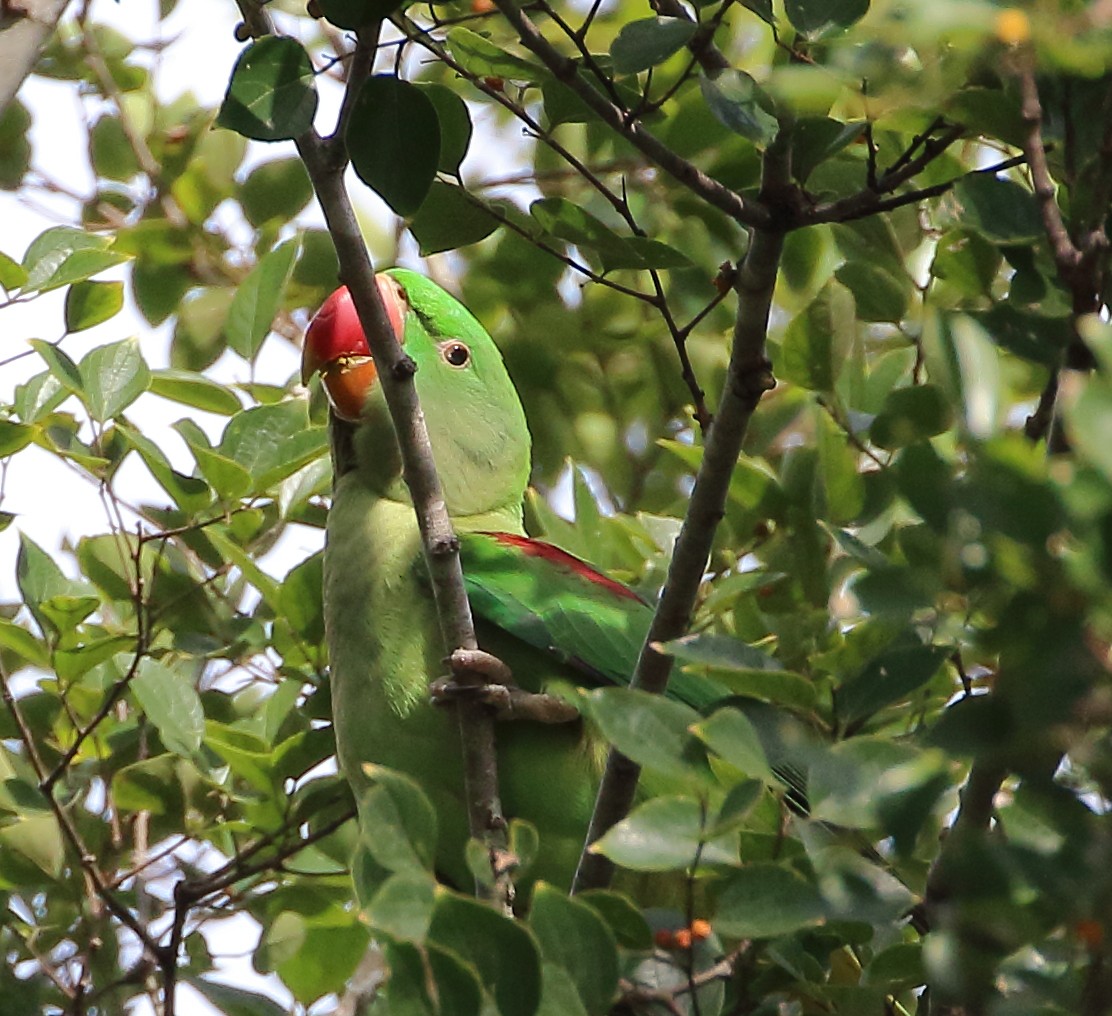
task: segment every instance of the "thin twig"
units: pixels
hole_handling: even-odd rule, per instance
[[[715,180],[661,142],[638,123],[629,123],[622,109],[613,104],[581,75],[577,62],[561,54],[540,32],[534,23],[513,0],[493,0],[514,29],[523,45],[543,62],[557,79],[569,87],[612,129],[685,187],[741,224],[751,226],[768,226],[771,222],[771,215],[767,208],[742,196]]]

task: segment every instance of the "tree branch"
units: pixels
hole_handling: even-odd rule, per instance
[[[604,122],[657,165],[693,193],[741,224],[753,227],[766,227],[771,225],[768,209],[743,197],[720,183],[677,154],[636,122],[629,122],[622,110],[613,104],[583,77],[575,60],[564,56],[544,37],[530,18],[519,8],[514,0],[493,0],[513,27],[523,45],[542,61],[555,77],[576,93]]]
[[[414,381],[415,364],[403,351],[391,327],[375,279],[375,272],[342,177],[347,164],[346,145],[342,133],[325,140],[312,128],[294,140],[309,175],[337,253],[341,279],[348,288],[371,351],[395,431],[403,465],[403,475],[414,504],[446,653],[458,648],[478,649],[471,612],[465,591],[456,538],[447,511]],[[507,849],[506,829],[498,789],[493,717],[482,703],[461,702],[456,705],[462,740],[465,788],[471,834],[494,852]],[[375,49],[379,23],[374,22],[356,31],[357,47],[348,76],[347,90],[355,93],[362,85],[372,63],[360,53]],[[513,888],[508,873],[494,870],[494,889],[478,888],[481,895],[492,897],[506,910],[512,902]],[[258,28],[267,15],[257,0],[237,0],[247,24]],[[481,675],[460,675],[465,680],[481,681]]]
[[[23,0],[19,6],[0,15],[0,114],[13,99],[37,61],[40,52],[54,30],[56,24],[68,4],[68,0]],[[10,18],[13,23],[5,24]]]
[[[1026,58],[1018,74],[1021,97],[1021,114],[1027,129],[1023,142],[1023,149],[1030,172],[1034,192],[1043,224],[1059,274],[1069,284],[1081,259],[1081,254],[1070,237],[1056,200],[1056,189],[1051,178],[1042,139],[1042,110],[1037,89],[1032,61]]]
[[[725,389],[707,439],[687,512],[676,543],[663,592],[635,669],[630,686],[656,694],[666,690],[673,660],[654,647],[686,633],[717,528],[723,516],[728,487],[750,419],[762,395],[775,385],[765,351],[769,314],[783,246],[784,231],[755,229],[748,251],[733,284],[739,300]],[[610,751],[573,887],[573,893],[609,884],[613,863],[588,848],[630,810],[636,790],[640,767],[614,749]],[[791,188],[790,127],[783,124],[777,138],[764,155],[760,200],[763,206],[774,209]]]

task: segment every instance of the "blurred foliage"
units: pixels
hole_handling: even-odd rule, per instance
[[[8,461],[38,448],[100,487],[112,522],[58,555],[24,537],[14,567],[21,599],[0,609],[0,660],[8,709],[0,713],[0,1011],[114,1013],[187,982],[226,1014],[333,1011],[373,934],[387,978],[374,1013],[607,1013],[616,1002],[651,1013],[1099,1013],[1108,1011],[1112,869],[1109,649],[1112,633],[1112,360],[1106,241],[1071,275],[1048,243],[1046,205],[1059,209],[1072,243],[1104,236],[1112,179],[1112,35],[1107,4],[770,0],[645,7],[624,1],[529,5],[544,33],[620,110],[713,180],[755,197],[763,152],[790,120],[794,180],[812,211],[871,191],[909,199],[788,233],[768,343],[778,387],[764,398],[746,436],[690,635],[668,646],[683,669],[711,674],[739,696],[709,716],[632,692],[598,691],[582,709],[659,787],[598,845],[626,871],[615,892],[539,886],[526,919],[514,921],[435,883],[428,865],[436,818],[418,786],[385,771],[359,809],[333,770],[318,553],[274,577],[259,561],[291,525],[322,527],[330,482],[323,400],[298,385],[225,384],[204,373],[226,352],[254,365],[273,342],[292,341],[337,280],[332,241],[305,211],[312,191],[289,143],[249,147],[304,131],[351,42],[291,1],[271,5],[283,36],[247,43],[219,117],[188,94],[162,100],[150,48],[83,15],[65,20],[34,73],[67,83],[86,105],[93,186],[76,221],[0,255],[0,283],[10,302],[66,289],[63,334],[4,354],[36,358],[39,369],[0,406],[0,454]],[[748,242],[740,224],[652,162],[523,47],[488,0],[413,6],[321,0],[319,10],[343,27],[393,11],[375,71],[349,111],[357,202],[376,211],[364,183],[406,218],[366,229],[377,261],[415,263],[458,293],[497,338],[522,397],[535,443],[530,528],[655,596],[702,452],[702,427],[725,382],[734,304],[728,281]],[[214,979],[204,922],[239,911],[263,928],[253,965],[282,979],[294,1008]],[[28,140],[31,111],[18,101],[0,115],[0,186],[29,195],[51,184]],[[168,362],[123,331],[75,362],[66,337],[116,320],[125,290],[99,275],[126,264],[127,298],[149,324],[173,331]],[[1020,149],[1029,135],[1020,82],[1034,66],[1051,189],[1037,197]],[[175,460],[135,421],[139,396],[176,404],[189,461]],[[632,873],[677,872],[679,909],[638,909]],[[373,843],[374,870],[354,872],[367,906],[355,909],[348,863],[360,834]],[[147,471],[164,496],[136,504],[123,462]],[[525,867],[538,830],[514,825],[514,850]],[[726,67],[704,71],[694,57],[712,36]],[[193,419],[198,412],[227,419],[215,442]]]

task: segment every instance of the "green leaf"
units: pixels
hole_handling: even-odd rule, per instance
[[[749,140],[760,148],[767,147],[775,137],[779,127],[773,103],[751,76],[737,69],[729,68],[710,74],[701,74],[699,80],[703,96],[715,117],[723,126]]]
[[[46,363],[52,376],[65,388],[70,392],[83,395],[84,381],[76,364],[61,348],[54,344],[38,339],[28,339],[29,343]]]
[[[76,283],[67,291],[64,312],[65,324],[67,332],[77,332],[94,326],[108,320],[121,310],[123,305],[123,282],[95,282],[87,281]]]
[[[78,366],[84,389],[84,398],[94,419],[103,422],[120,414],[148,388],[150,383],[150,371],[140,351],[138,339],[132,338],[95,348],[86,355]]]
[[[190,756],[200,748],[205,730],[204,712],[188,666],[180,665],[176,669],[150,657],[141,660],[137,672],[129,687],[147,716],[158,730],[163,742],[169,750],[183,756]]]
[[[781,664],[767,653],[736,638],[708,633],[695,633],[662,644],[661,648],[680,662],[706,665],[711,668],[737,671],[760,670],[778,671],[783,669]]]
[[[535,64],[506,52],[484,37],[462,26],[450,28],[446,38],[449,51],[465,70],[479,77],[493,76],[521,82],[539,81],[547,77],[547,71]]]
[[[22,101],[12,98],[0,112],[0,189],[9,190],[16,190],[20,185],[31,164],[32,146],[28,135],[32,120],[31,115]],[[8,29],[14,27],[10,22],[3,28]]]
[[[898,323],[906,316],[912,287],[911,280],[905,275],[898,276],[877,265],[861,261],[851,261],[841,265],[834,276],[852,292],[855,300],[857,315],[862,321]]]
[[[301,158],[286,158],[263,163],[251,171],[239,187],[239,199],[245,217],[251,225],[258,227],[274,219],[289,221],[305,207],[313,196],[313,188]]]
[[[827,520],[836,524],[848,524],[860,516],[865,504],[865,480],[858,467],[858,452],[843,429],[829,414],[816,405],[814,409],[821,501],[820,510]]]
[[[306,402],[302,399],[288,399],[271,405],[255,406],[232,417],[224,433],[218,451],[247,469],[259,489],[266,489],[293,473],[325,452],[327,445],[327,428],[310,426]]]
[[[437,841],[437,817],[429,800],[416,782],[403,774],[378,766],[366,764],[363,771],[373,785],[360,796],[358,803],[362,844],[377,863],[389,871],[423,872],[431,870]]]
[[[429,933],[429,941],[453,952],[476,970],[483,988],[491,993],[501,1016],[533,1016],[539,1003],[541,982],[540,959],[536,942],[523,924],[504,916],[479,901],[440,889]]]
[[[319,9],[324,18],[338,27],[349,30],[354,30],[367,25],[373,21],[384,19],[405,4],[409,0],[320,0]]]
[[[0,847],[18,852],[31,861],[47,875],[55,879],[60,878],[64,870],[65,852],[61,831],[53,815],[19,816],[14,822],[0,827]]]
[[[590,1016],[608,1012],[617,990],[619,972],[617,947],[614,936],[607,924],[592,907],[542,882],[535,887],[529,917],[529,923],[540,945],[541,954],[545,961],[563,968],[571,978],[583,1007]]]
[[[242,406],[238,398],[231,389],[194,372],[167,368],[151,371],[149,390],[162,398],[208,412],[230,416],[240,411]]]
[[[216,124],[258,141],[293,140],[311,127],[318,103],[312,63],[305,49],[294,38],[269,35],[252,42],[237,59],[226,93],[216,120]]]
[[[1012,180],[1000,178],[988,173],[974,173],[959,181],[952,193],[960,209],[960,222],[962,226],[975,230],[990,241],[1000,244],[1028,243],[1043,237],[1043,227],[1034,196],[1031,192]]]
[[[0,458],[8,457],[26,447],[34,438],[36,431],[32,426],[9,420],[0,420]]]
[[[936,385],[924,384],[893,389],[888,395],[880,412],[870,427],[870,440],[879,447],[887,449],[896,449],[942,433],[950,428],[954,418],[952,408],[944,392]]]
[[[828,283],[805,310],[796,316],[789,324],[783,340],[777,371],[785,380],[813,391],[832,392],[852,345],[855,327],[855,311],[853,299],[847,289],[838,283]]]
[[[300,247],[299,239],[285,242],[263,257],[249,275],[236,289],[225,321],[225,335],[229,347],[249,362],[253,362],[270,330],[291,276]]]
[[[407,216],[416,212],[423,202],[436,175],[441,149],[439,116],[433,103],[421,88],[391,75],[377,75],[367,79],[361,88],[352,109],[347,132],[348,147],[353,167],[362,181],[382,198],[398,215]]]
[[[706,773],[705,756],[700,746],[688,729],[700,719],[699,714],[689,707],[661,696],[624,688],[602,688],[589,693],[585,699],[590,714],[607,740],[633,761],[662,774],[688,782],[703,779]]]
[[[393,939],[420,943],[425,940],[434,910],[436,881],[430,875],[409,870],[404,870],[390,875],[375,894],[366,911],[369,924],[374,931],[388,935]]]
[[[226,503],[236,502],[247,494],[253,487],[251,474],[237,462],[202,445],[190,444],[190,449],[197,463],[198,470],[219,498]]]
[[[834,699],[838,717],[842,724],[851,723],[868,716],[882,708],[906,698],[929,681],[953,652],[949,647],[924,645],[915,637],[910,635],[873,659],[860,671],[844,682],[835,692]]]
[[[457,92],[447,86],[426,82],[417,85],[436,109],[440,130],[440,153],[437,167],[439,171],[454,176],[458,175],[460,165],[467,154],[473,131],[471,119],[467,105]]]
[[[684,254],[662,243],[639,237],[622,237],[576,203],[560,197],[538,199],[531,204],[530,213],[546,232],[554,236],[597,253],[605,270],[681,267],[691,264]]]
[[[100,116],[89,130],[89,150],[90,160],[94,171],[98,176],[122,182],[128,182],[140,172],[138,159],[128,139],[120,118],[109,114]]]
[[[1071,316],[1049,316],[1025,312],[1010,304],[1000,303],[985,311],[969,311],[967,315],[978,322],[992,341],[1004,349],[1029,361],[1051,367],[1059,366],[1063,353],[1076,336]]]
[[[694,727],[693,731],[707,746],[724,760],[747,776],[758,779],[772,786],[779,785],[770,767],[757,731],[746,715],[735,708],[725,707],[715,711],[711,716]]]
[[[774,863],[755,863],[746,866],[732,877],[721,892],[713,925],[720,934],[736,938],[771,938],[821,923],[825,913],[824,901],[815,886],[791,869]]]
[[[0,252],[0,287],[9,292],[20,288],[25,284],[27,276],[25,269],[17,262],[5,253]]]
[[[947,231],[938,240],[930,270],[932,276],[942,280],[965,296],[973,298],[990,295],[991,286],[998,273],[1002,260],[999,249],[972,230],[958,228]]]
[[[27,629],[6,618],[0,617],[0,646],[16,654],[29,664],[45,670],[49,665],[49,654],[45,645]]]
[[[663,871],[686,870],[695,865],[735,865],[739,863],[737,832],[730,832],[715,839],[710,839],[709,818],[704,805],[694,798],[674,796],[659,796],[648,800],[611,828],[589,849],[603,854],[620,866],[636,871]]]
[[[24,256],[22,267],[26,274],[26,279],[20,290],[23,295],[37,291],[43,292],[86,280],[106,269],[130,260],[128,254],[111,250],[112,238],[92,234],[73,227],[59,226],[47,230],[31,242]]]
[[[652,948],[652,931],[640,909],[626,896],[610,890],[589,890],[576,895],[575,900],[591,907],[604,919],[611,930],[618,944],[627,949],[642,951]]]
[[[52,557],[28,536],[20,533],[20,548],[17,556],[16,571],[17,583],[24,602],[33,608],[55,597],[79,596],[86,588],[65,576]]]
[[[147,811],[154,815],[181,814],[184,798],[181,781],[177,768],[177,761],[172,755],[162,754],[150,759],[144,759],[116,770],[112,778],[112,799],[115,806],[126,811]]]
[[[268,996],[238,986],[212,980],[202,976],[184,978],[184,982],[188,984],[224,1016],[288,1016],[288,1008]]]
[[[864,134],[867,124],[863,121],[846,123],[826,117],[804,117],[796,121],[791,135],[792,157],[792,174],[798,182],[804,183],[816,167],[854,142]]]
[[[810,817],[819,821],[833,822],[845,827],[868,828],[878,822],[878,808],[889,785],[898,787],[900,767],[914,763],[920,755],[915,748],[880,737],[858,736],[831,746],[822,756],[821,763],[811,767],[809,774],[808,795],[812,808]]]
[[[610,53],[616,71],[621,74],[639,73],[661,63],[684,47],[693,36],[698,24],[687,18],[665,17],[654,17],[627,22],[623,26],[611,46]]]
[[[137,431],[122,425],[117,425],[117,430],[138,453],[154,478],[172,499],[179,508],[188,513],[196,512],[209,504],[212,498],[209,486],[201,479],[184,475],[173,469],[165,455],[157,445]]]
[[[542,964],[542,995],[536,1016],[589,1016],[577,990],[575,982],[566,968],[546,960]]]
[[[797,31],[811,39],[821,39],[842,31],[849,27],[862,18],[869,11],[869,0],[785,0],[785,12],[792,25]]]
[[[500,222],[482,207],[482,199],[470,199],[460,187],[434,180],[423,203],[410,223],[410,228],[418,242],[420,255],[425,256],[466,246],[483,240],[498,228]]]
[[[772,0],[742,0],[742,6],[753,12],[764,21],[771,26],[775,26],[776,22],[773,11]]]

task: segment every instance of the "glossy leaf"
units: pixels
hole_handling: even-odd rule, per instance
[[[67,332],[77,332],[94,326],[110,319],[123,308],[123,284],[119,282],[78,282],[71,286],[67,292],[65,306],[65,323]]]
[[[273,141],[293,139],[311,128],[318,101],[312,64],[306,51],[294,38],[275,36],[266,36],[251,43],[238,58],[216,121],[218,125],[258,141]]]
[[[699,80],[704,98],[717,120],[724,126],[762,148],[771,143],[778,131],[778,124],[771,101],[751,76],[740,70],[729,68],[712,74],[702,74]]]
[[[821,923],[825,914],[825,908],[818,890],[803,877],[786,866],[769,863],[748,864],[733,875],[721,892],[713,923],[716,930],[722,934],[738,938],[771,938]]]
[[[696,32],[697,24],[687,18],[667,17],[656,17],[626,22],[612,44],[610,52],[617,73],[635,73],[646,70],[662,62],[685,46]]]
[[[150,386],[150,371],[139,349],[138,339],[130,339],[93,349],[77,366],[83,383],[84,397],[94,419],[102,422],[120,414]]]
[[[366,79],[354,104],[348,126],[348,147],[353,167],[362,181],[373,190],[399,215],[411,215],[419,209],[428,192],[440,161],[440,123],[436,108],[423,90],[408,82],[389,75],[380,75]]]
[[[225,332],[229,347],[247,360],[253,361],[268,334],[281,302],[299,251],[298,241],[288,241],[263,257],[247,278],[236,290],[227,313]]]
[[[690,797],[654,797],[638,807],[604,834],[591,848],[595,852],[601,853],[622,867],[637,871],[653,872],[685,870],[697,865],[734,865],[738,863],[737,833],[729,833],[714,839],[710,838],[710,819],[700,802]]]
[[[204,734],[204,714],[200,699],[186,668],[182,666],[172,667],[152,658],[141,660],[136,674],[129,687],[149,719],[154,725],[167,748],[180,755],[190,756],[200,748]]]
[[[448,250],[454,250],[485,239],[498,228],[500,222],[482,207],[481,199],[468,197],[460,187],[435,180],[420,207],[410,223],[410,228],[418,242],[420,253],[425,256]]]
[[[869,0],[785,0],[785,12],[793,27],[803,35],[813,39],[823,38],[848,28],[863,17],[869,10]]]
[[[691,708],[663,697],[640,691],[612,688],[595,690],[587,696],[588,711],[606,738],[628,757],[646,767],[675,778],[688,781],[701,779],[705,771],[705,760],[698,744],[689,732],[691,725],[698,721],[699,715]]]
[[[528,923],[537,937],[544,962],[559,965],[569,976],[584,1010],[591,1016],[608,1012],[617,991],[619,970],[618,954],[615,939],[609,927],[592,907],[544,883],[535,886]]]

